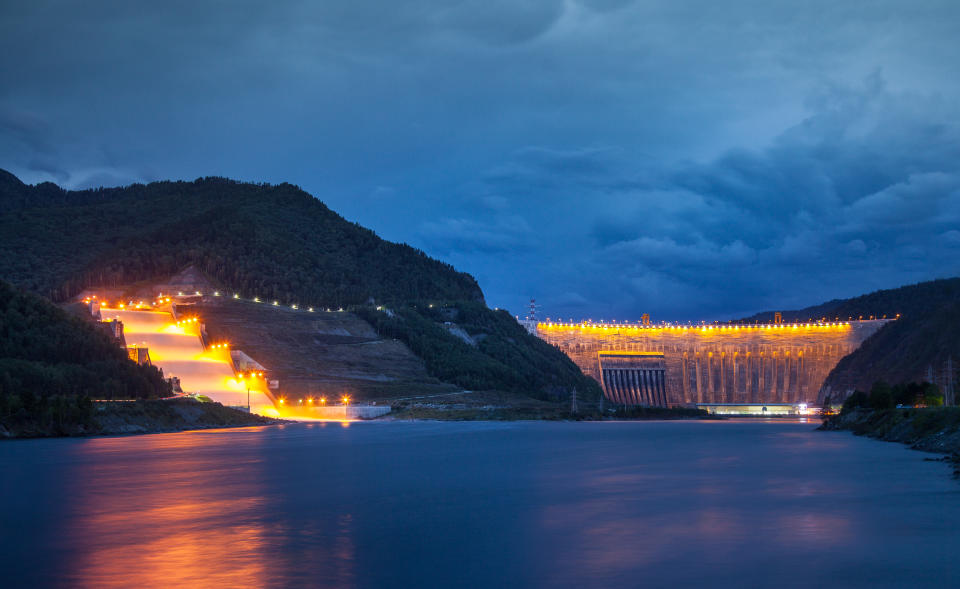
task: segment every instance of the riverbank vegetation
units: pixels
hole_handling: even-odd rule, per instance
[[[889,409],[896,407],[935,407],[944,405],[944,398],[937,385],[927,382],[918,383],[914,382],[898,384],[892,387],[884,381],[878,381],[871,387],[870,392],[856,391],[846,398],[841,409],[841,414],[845,414],[858,409],[874,409],[878,410]]]

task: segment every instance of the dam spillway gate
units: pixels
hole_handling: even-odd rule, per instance
[[[871,320],[825,323],[715,326],[569,323],[537,323],[536,334],[568,355],[583,371],[600,382],[609,401],[620,404],[666,406],[705,403],[749,403],[820,404],[823,400],[822,386],[830,372],[842,358],[856,349],[889,320]],[[651,360],[659,363],[657,371],[650,367]]]

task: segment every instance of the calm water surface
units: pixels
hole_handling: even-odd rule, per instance
[[[280,427],[72,440],[0,442],[2,517],[0,587],[294,586],[477,587],[548,586],[903,587],[960,585],[960,486],[944,464],[924,461],[925,454],[843,433],[814,432],[811,423],[746,421],[738,422],[532,423],[401,423],[299,424]]]

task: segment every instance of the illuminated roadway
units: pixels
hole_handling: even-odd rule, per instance
[[[199,323],[183,315],[179,324],[170,312],[147,310],[124,310],[100,306],[103,320],[118,319],[123,322],[125,336],[128,347],[148,347],[152,364],[162,369],[165,377],[179,377],[183,391],[204,395],[226,406],[246,407],[248,402],[247,384],[250,384],[249,400],[252,412],[276,417],[279,413],[267,393],[264,380],[258,377],[244,382],[235,375],[228,346],[216,347],[216,343],[205,350],[200,337]]]

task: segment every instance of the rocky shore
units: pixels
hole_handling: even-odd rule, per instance
[[[202,429],[267,425],[278,423],[282,421],[223,406],[218,403],[202,402],[187,398],[172,400],[148,400],[95,403],[90,418],[70,423],[45,423],[27,422],[19,423],[15,426],[0,427],[0,438],[22,438],[155,433]]]
[[[916,408],[876,410],[858,409],[826,419],[818,430],[844,430],[881,440],[906,444],[913,449],[947,455],[946,459],[953,463],[955,475],[960,476],[960,407],[937,407],[933,408]]]

